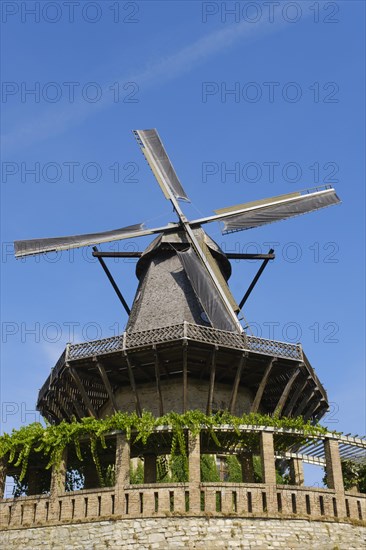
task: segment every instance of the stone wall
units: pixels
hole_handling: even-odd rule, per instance
[[[2,548],[22,550],[52,549],[73,550],[81,549],[94,550],[121,548],[127,550],[184,549],[207,550],[236,549],[256,549],[260,550],[279,549],[305,549],[339,550],[364,549],[366,544],[366,528],[355,525],[320,522],[312,522],[304,520],[281,520],[195,517],[197,518],[171,517],[156,519],[141,519],[97,522],[7,531],[2,533],[0,540]]]

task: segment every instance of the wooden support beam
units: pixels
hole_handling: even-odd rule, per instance
[[[295,412],[296,414],[296,416],[300,416],[308,404],[314,396],[315,394],[315,390],[313,389],[309,390],[311,391],[306,392],[306,393],[303,398]]]
[[[205,376],[209,374],[211,366],[212,353],[208,353],[204,366],[202,366],[200,373],[199,380],[201,381]]]
[[[188,342],[187,340],[183,340],[183,412],[186,412],[188,409]]]
[[[321,394],[316,386],[315,388],[314,386],[313,391],[308,400],[301,414],[302,414],[303,418],[307,420],[308,419],[312,416],[314,410],[315,410],[319,403],[322,399]]]
[[[160,370],[160,362],[159,355],[157,350],[156,345],[153,346],[154,352],[154,359],[155,373],[156,385],[157,395],[159,403],[159,412],[160,416],[164,416],[164,407],[162,391],[161,387]]]
[[[71,375],[80,393],[85,406],[88,413],[91,416],[98,418],[98,416],[93,406],[89,397],[86,392],[81,380],[75,368],[68,366]]]
[[[326,403],[326,402],[322,397],[321,400],[313,407],[309,407],[309,409],[304,416],[304,420],[306,421],[311,417],[313,416],[318,412],[319,415],[320,410],[325,407]]]
[[[231,394],[229,406],[229,410],[231,414],[234,414],[235,409],[236,405],[238,390],[240,382],[242,372],[244,364],[246,358],[246,354],[244,353],[243,353],[240,358],[237,369]]]
[[[79,419],[80,421],[84,416],[85,418],[85,414],[82,410],[78,402],[74,399],[72,402],[73,407],[76,413],[76,415]]]
[[[136,373],[142,374],[142,375],[149,383],[153,382],[153,379],[140,364],[135,361],[134,364],[135,369]]]
[[[269,362],[265,370],[264,374],[260,383],[257,390],[256,395],[252,404],[250,412],[256,413],[258,411],[263,394],[270,374],[272,369],[273,363],[278,359],[276,358],[272,358]]]
[[[210,376],[208,396],[206,412],[207,416],[212,414],[212,406],[214,393],[214,389],[216,369],[216,360],[218,348],[218,346],[215,346],[212,351],[211,360]]]
[[[55,397],[55,401],[57,402],[59,408],[66,419],[70,419],[72,415],[70,410],[68,406],[68,400],[65,396],[62,386],[58,386],[55,390],[54,393]]]
[[[72,414],[68,407],[67,407],[65,403],[59,403],[59,406],[63,412],[67,420],[71,420],[72,416]]]
[[[134,396],[136,411],[139,416],[141,416],[142,412],[142,411],[137,390],[135,380],[131,363],[129,358],[127,352],[123,352],[123,354],[126,360],[129,379],[132,391]]]
[[[276,414],[281,415],[284,406],[287,400],[288,396],[295,381],[300,372],[300,368],[296,368],[293,373],[289,379],[281,395],[276,408]]]
[[[75,391],[74,387],[70,386],[70,382],[72,385],[72,380],[71,373],[67,380],[64,384],[64,390],[66,393],[76,413],[76,416],[80,419],[86,416],[85,412],[80,405],[78,401],[73,394]]]
[[[302,394],[310,380],[311,380],[311,377],[307,377],[305,381],[301,384],[301,382],[297,389],[294,393],[290,401],[286,407],[284,411],[284,416],[288,416],[291,414],[294,407],[301,394]]]
[[[51,404],[47,399],[47,409],[50,414],[59,422],[60,422],[66,418],[62,412],[54,402]],[[44,410],[44,406],[42,406],[42,410]]]
[[[245,294],[241,301],[239,305],[239,310],[241,310],[246,302],[255,286],[264,270],[266,266],[271,258],[270,258],[274,251],[274,249],[270,249],[266,259],[262,262],[262,264]]]
[[[96,256],[101,266],[105,273],[123,306],[128,316],[129,314],[130,316],[130,309],[120,290],[113,277],[101,256]],[[93,247],[93,252],[95,253],[99,252],[96,246]]]
[[[99,362],[95,356],[94,360],[96,364],[98,371],[103,383],[106,390],[112,406],[113,412],[115,413],[119,410],[114,393],[106,372],[104,367],[100,361]]]

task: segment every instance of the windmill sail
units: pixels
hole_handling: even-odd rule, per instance
[[[223,235],[232,231],[241,231],[244,229],[250,229],[278,221],[283,220],[311,212],[340,202],[338,197],[333,188],[328,191],[324,191],[307,194],[309,195],[294,194],[276,197],[267,200],[258,205],[250,203],[241,206],[239,208],[247,211],[223,219],[224,224]],[[217,214],[224,213],[225,209],[216,211]]]
[[[114,230],[104,232],[87,234],[52,238],[45,238],[17,241],[14,242],[15,250],[15,255],[17,258],[35,254],[64,250],[97,244],[107,242],[153,234],[169,230],[172,226],[170,225],[159,228],[151,229],[144,229],[144,224],[141,223]]]
[[[197,297],[199,300],[213,327],[223,330],[232,331],[238,330],[222,300],[220,295],[212,281],[207,271],[197,255],[191,247],[186,251],[177,251],[178,256]]]
[[[220,269],[207,244],[203,240],[199,240],[200,246],[210,266],[216,277],[216,278],[220,285],[232,308],[237,313],[240,309],[232,294],[226,281]]]
[[[224,224],[223,234],[253,228],[300,215],[339,203],[340,201],[334,189],[331,188],[327,190],[304,194],[300,192],[287,195],[283,195],[261,201],[239,205],[215,211],[219,218]]]
[[[134,130],[134,134],[141,148],[143,153],[153,172],[166,198],[170,200],[170,195],[168,189],[172,192],[176,199],[190,202],[178,178],[171,162],[168,156],[156,129],[150,129],[148,130]]]

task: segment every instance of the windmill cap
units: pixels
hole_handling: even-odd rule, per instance
[[[182,230],[169,233],[165,233],[161,234],[151,242],[149,246],[145,249],[136,265],[136,275],[139,280],[152,258],[161,252],[165,252],[177,250],[185,250],[189,244],[186,233]],[[202,228],[197,228],[193,230],[198,240],[203,240],[216,260],[222,273],[226,280],[230,278],[232,270],[231,265],[225,254],[215,241],[204,232]]]

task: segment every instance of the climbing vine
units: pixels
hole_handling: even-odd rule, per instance
[[[140,442],[145,445],[155,429],[163,426],[170,427],[172,433],[171,444],[171,455],[186,458],[186,443],[185,432],[188,428],[193,435],[197,435],[204,426],[218,447],[222,446],[219,433],[214,431],[214,427],[227,425],[234,429],[230,434],[225,436],[225,445],[242,445],[246,450],[256,449],[257,439],[255,433],[240,433],[239,425],[270,426],[278,428],[301,430],[304,441],[308,435],[319,435],[327,433],[326,428],[303,421],[303,417],[289,418],[252,413],[236,417],[225,411],[208,416],[196,409],[182,414],[172,412],[157,418],[145,410],[140,417],[135,413],[119,412],[103,419],[84,418],[80,421],[64,422],[56,425],[33,423],[0,437],[0,458],[20,469],[19,477],[20,483],[25,477],[30,456],[36,455],[46,461],[46,469],[60,465],[65,448],[73,444],[78,460],[83,460],[80,443],[83,439],[89,441],[91,453],[99,478],[104,478],[100,461],[98,447],[106,448],[106,436],[116,431],[123,431],[132,444]],[[284,439],[286,446],[291,436]]]

